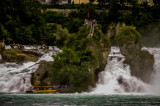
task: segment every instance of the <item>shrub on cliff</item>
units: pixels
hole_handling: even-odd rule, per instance
[[[62,26],[58,24],[51,23],[47,25],[47,37],[45,39],[46,44],[48,45],[52,45],[63,46],[64,44],[64,42],[68,36],[69,35],[67,29],[66,28],[62,28]]]
[[[131,44],[139,42],[141,38],[141,35],[137,32],[135,27],[131,26],[125,26],[121,28],[120,29],[118,33],[115,38],[116,42],[118,46],[131,45]]]

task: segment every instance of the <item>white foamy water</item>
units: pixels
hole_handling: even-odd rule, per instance
[[[123,63],[125,59],[125,58],[121,53],[119,48],[117,47],[111,47],[111,51],[108,57],[107,64],[104,71],[102,71],[99,75],[99,80],[96,86],[97,87],[92,90],[92,93],[109,94],[120,93],[131,92],[129,93],[140,92],[144,92],[148,90],[149,87],[150,86],[144,83],[140,80],[135,77],[132,77],[130,74],[130,70],[129,65]]]
[[[0,92],[25,92],[32,88],[31,81],[31,73],[32,73],[37,70],[39,65],[38,63],[43,60],[48,61],[53,61],[52,55],[54,55],[59,51],[60,51],[57,47],[56,50],[48,51],[48,53],[45,53],[42,57],[41,56],[37,62],[30,62],[18,64],[14,63],[8,63],[0,64]],[[33,48],[31,47],[32,48],[27,48],[29,49]]]

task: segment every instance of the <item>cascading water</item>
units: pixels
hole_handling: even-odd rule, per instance
[[[120,53],[120,49],[117,47],[111,47],[111,51],[108,57],[107,64],[104,71],[99,74],[99,80],[96,86],[97,87],[92,90],[92,93],[98,93],[111,94],[116,93],[133,92],[143,92],[147,91],[148,85],[144,83],[140,80],[135,77],[132,77],[130,74],[130,70],[129,65],[123,63],[125,59],[125,57]]]
[[[0,64],[0,92],[25,92],[30,89],[32,88],[31,81],[31,73],[37,70],[39,65],[38,62],[40,62],[42,60],[49,61],[53,61],[52,55],[56,54],[56,53],[61,51],[59,49],[55,47],[54,50],[50,50],[46,53],[44,53],[44,55],[36,62],[29,62],[20,64],[12,63],[8,63]],[[27,48],[26,46],[26,49],[30,49],[34,47],[29,47]]]
[[[149,53],[152,54],[154,57],[154,62],[155,60],[154,64],[154,68],[155,72],[151,74],[153,75],[152,76],[151,80],[150,85],[151,86],[150,93],[153,93],[160,94],[160,89],[159,91],[160,87],[160,48],[149,48],[145,47],[141,49],[144,50],[151,52]]]

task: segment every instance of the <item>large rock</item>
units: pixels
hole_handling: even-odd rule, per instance
[[[51,82],[49,78],[51,78],[49,76],[49,72],[51,69],[52,62],[41,61],[39,64],[40,64],[39,68],[33,73],[32,72],[32,77],[31,82],[32,80],[32,85],[37,86],[42,85],[46,86],[47,85],[54,85],[52,84],[51,83]]]
[[[15,49],[7,49],[9,50],[5,50],[2,52],[2,56],[3,62],[19,62],[17,63],[21,62],[25,62],[30,61],[36,62],[38,59],[40,55],[39,55],[35,52],[32,51],[32,52],[27,51],[29,52],[22,52],[21,50]]]
[[[141,51],[141,37],[139,33],[138,33],[134,27],[126,26],[120,29],[118,34],[117,34],[115,38],[117,43],[120,48],[121,52],[126,58],[124,63],[129,64],[130,66],[131,71],[131,75],[138,77],[140,79],[145,82],[149,82],[151,77],[152,71],[153,73],[153,68],[154,60],[153,56],[146,51]]]
[[[152,55],[147,51],[142,51],[138,50],[140,51],[136,54],[126,54],[126,58],[125,63],[130,65],[131,73],[131,75],[135,76],[145,82],[148,82],[149,83],[152,73],[154,69],[153,68],[154,60],[153,55]]]

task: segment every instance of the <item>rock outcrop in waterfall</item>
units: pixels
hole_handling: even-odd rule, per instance
[[[125,63],[129,65],[130,65],[131,72],[131,76],[132,75],[140,79],[145,82],[147,82],[149,83],[151,76],[152,73],[154,69],[153,68],[154,60],[153,55],[152,55],[147,51],[145,51],[141,50],[141,35],[137,32],[135,27],[129,26],[124,26],[124,24],[118,24],[111,27],[116,27],[116,28],[112,28],[112,29],[116,29],[115,32],[117,33],[113,33],[113,34],[110,38],[112,41],[112,45],[115,45],[120,47],[121,52],[126,58],[124,62]],[[117,35],[114,35],[115,34]]]

